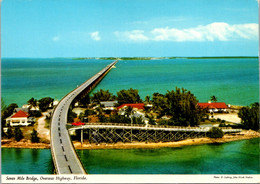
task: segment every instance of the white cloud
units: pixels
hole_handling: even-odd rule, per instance
[[[97,31],[95,32],[90,33],[92,39],[96,41],[102,40],[101,39],[100,35],[99,37],[99,32]]]
[[[144,35],[144,31],[142,30],[132,30],[134,31],[119,32],[115,32],[115,35],[120,39],[126,41],[124,40],[139,41],[146,41],[150,39],[148,37]]]
[[[222,22],[216,22],[206,25],[200,25],[196,27],[184,29],[168,28],[170,27],[160,28],[156,28],[148,32],[144,32],[143,30],[137,30],[122,32],[116,32],[115,34],[123,40],[140,41],[171,41],[176,42],[195,41],[199,42],[206,41],[229,41],[245,39],[250,40],[258,40],[258,24],[254,23],[246,24],[240,24],[230,25],[226,23]]]
[[[55,42],[60,40],[60,37],[59,36],[55,36],[51,39],[54,41],[55,41]]]

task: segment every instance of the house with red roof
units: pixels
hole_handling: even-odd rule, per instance
[[[228,106],[223,102],[209,102],[205,103],[198,103],[198,105],[200,108],[208,110],[210,112],[226,112],[228,108]]]
[[[121,115],[125,115],[126,113],[127,106],[128,107],[132,107],[133,109],[133,110],[130,116],[133,117],[137,118],[141,118],[145,123],[148,123],[149,119],[145,117],[145,114],[143,110],[145,109],[145,104],[143,103],[138,103],[134,104],[123,104],[118,107],[117,106],[118,114]]]
[[[119,110],[123,108],[129,107],[130,106],[134,109],[141,109],[139,110],[144,109],[144,105],[145,107],[144,103],[137,103],[135,104],[123,104],[117,107],[118,111]]]
[[[117,107],[118,112],[120,115],[124,115],[125,113],[126,108],[128,107],[132,107],[135,112],[140,111],[142,111],[143,110],[145,105],[143,104],[145,103],[137,103],[135,104],[123,104]]]
[[[6,118],[6,124],[12,126],[26,126],[30,125],[33,121],[33,118],[32,117],[28,117],[30,116],[29,113],[21,110],[17,111],[19,112],[16,112],[12,115],[10,117]]]

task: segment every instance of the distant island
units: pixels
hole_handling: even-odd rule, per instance
[[[72,59],[79,60],[95,59],[106,60],[150,60],[167,59],[223,59],[240,58],[258,58],[258,56],[209,56],[204,56],[200,57],[84,57],[74,58]]]

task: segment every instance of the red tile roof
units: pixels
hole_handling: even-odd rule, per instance
[[[28,113],[21,110],[20,110],[11,117],[13,118],[18,118],[27,117],[30,115]]]
[[[128,107],[129,106],[133,107],[131,108],[144,109],[144,104],[142,103],[138,103],[136,104],[123,104],[116,108],[119,109],[120,109],[126,106]]]
[[[212,109],[214,108],[219,109],[227,109],[228,108],[226,104],[223,102],[218,102],[212,103],[214,102],[210,103],[198,103],[199,107],[203,109],[207,109],[205,108]]]

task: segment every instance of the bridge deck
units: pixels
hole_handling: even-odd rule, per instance
[[[69,130],[85,129],[98,128],[102,128],[107,129],[105,128],[123,129],[127,129],[146,130],[154,130],[173,131],[177,131],[196,132],[208,132],[210,129],[210,127],[204,127],[206,128],[198,127],[180,127],[174,126],[176,127],[170,126],[161,126],[147,125],[149,126],[135,124],[131,125],[132,124],[125,124],[107,123],[103,123],[99,124],[95,123],[88,123],[85,125],[74,127],[69,128]],[[241,129],[236,129],[226,128],[222,128],[222,131],[225,133],[231,133],[240,132],[243,130]]]
[[[67,121],[67,115],[70,105],[75,98],[83,92],[86,88],[91,86],[96,85],[96,81],[102,78],[118,61],[114,61],[114,62],[105,67],[105,68],[74,90],[65,96],[59,103],[56,107],[53,113],[51,121],[51,150],[54,164],[55,168],[57,174],[87,174],[79,159],[76,153],[73,145],[70,138],[68,131],[66,127]]]

